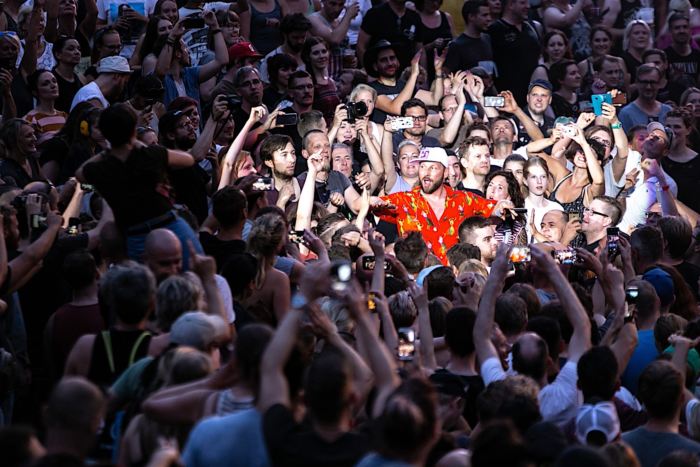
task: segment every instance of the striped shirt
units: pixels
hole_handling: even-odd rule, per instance
[[[51,114],[44,113],[34,109],[25,115],[24,120],[26,121],[35,127],[37,139],[37,144],[41,145],[43,143],[53,137],[56,133],[62,129],[66,122],[67,114],[64,112],[58,110]]]

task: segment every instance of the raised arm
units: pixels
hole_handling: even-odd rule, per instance
[[[504,97],[504,106],[499,109],[512,114],[522,123],[528,135],[533,142],[544,138],[539,126],[532,120],[532,118],[519,107],[513,95],[510,91],[501,91],[500,96]]]
[[[255,107],[252,108],[248,119],[228,149],[223,159],[222,171],[217,190],[219,190],[226,186],[230,185],[232,181],[232,171],[236,160],[242,150],[246,140],[248,133],[254,124],[260,121],[266,113],[264,107]]]
[[[385,95],[378,95],[376,103],[376,108],[389,114],[394,115],[399,115],[401,111],[401,107],[403,103],[412,97],[420,70],[419,66],[419,62],[422,51],[418,51],[411,61],[411,72],[409,78],[401,92],[393,99]]]
[[[439,140],[442,146],[452,145],[457,138],[465,111],[466,97],[464,91],[464,84],[462,80],[459,80],[455,88],[455,95],[457,98],[457,108],[456,110],[440,134]]]
[[[344,16],[336,27],[332,27],[329,25],[317,15],[312,15],[308,17],[312,25],[312,34],[321,37],[332,46],[340,45],[346,38],[352,20],[356,17],[360,10],[359,3],[355,2],[348,7],[346,7]]]
[[[168,35],[168,37],[158,57],[155,72],[161,80],[170,71],[175,49],[181,45],[181,39],[185,31],[182,21],[178,21]]]
[[[426,281],[423,288],[414,283],[409,286],[409,291],[417,310],[418,316],[420,347],[422,366],[427,369],[434,371],[438,367],[435,355],[433,340],[433,333],[431,324],[427,290],[426,291],[427,283]]]
[[[574,141],[580,145],[584,153],[591,180],[591,188],[586,192],[588,199],[586,201],[587,204],[591,202],[593,197],[603,195],[605,191],[605,183],[603,170],[597,156],[590,146],[581,129],[577,128],[574,137],[573,136]]]
[[[300,193],[295,224],[295,230],[303,230],[311,228],[311,217],[315,195],[315,180],[318,173],[321,169],[323,164],[322,157],[319,153],[314,153],[309,156],[308,161],[308,170],[305,181]]]
[[[394,161],[393,148],[393,133],[391,130],[391,117],[388,117],[383,126],[383,135],[381,145],[381,155],[384,171],[386,178],[384,187],[386,192],[389,192],[395,184],[398,176],[396,168],[396,162]]]
[[[550,7],[545,9],[543,17],[544,25],[549,29],[553,28],[558,29],[565,29],[573,25],[581,15],[583,8],[588,2],[585,0],[577,0],[567,12],[562,12],[556,7]]]
[[[34,40],[25,41],[24,53],[21,64],[21,70],[25,79],[35,71],[37,66],[38,50],[37,51],[38,42]],[[43,20],[43,10],[42,6],[43,2],[35,1],[30,17],[28,27],[27,37],[33,38],[39,36],[42,25],[41,24]]]
[[[416,93],[416,98],[421,99],[427,106],[437,106],[444,93],[444,83],[442,77],[442,68],[445,60],[447,49],[444,49],[442,55],[437,55],[437,51],[433,49],[432,51],[433,55],[434,65],[436,75],[436,79],[434,80],[431,92],[420,90]]]
[[[20,287],[36,273],[41,261],[48,253],[53,245],[63,220],[58,213],[51,212],[47,214],[47,229],[18,256],[8,263],[11,270],[11,280],[9,290],[11,292],[16,290]]]
[[[199,66],[199,82],[202,83],[216,76],[223,66],[227,65],[229,60],[228,52],[226,44],[215,14],[213,10],[209,10],[204,13],[204,19],[206,24],[213,33],[215,58],[206,64]]]
[[[492,333],[495,321],[495,310],[496,298],[502,293],[508,269],[508,247],[503,244],[499,247],[489,275],[482,292],[473,332],[474,343],[477,356],[479,362],[483,363],[492,358],[499,358],[498,352],[491,340]]]
[[[600,119],[610,126],[613,134],[614,144],[617,149],[617,153],[612,160],[612,169],[615,182],[621,179],[624,175],[629,151],[628,144],[628,140],[624,130],[618,118],[615,106],[607,103],[602,103],[602,111],[603,115]]]

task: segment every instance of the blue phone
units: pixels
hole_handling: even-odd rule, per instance
[[[591,100],[594,114],[597,116],[602,116],[602,105],[604,102],[612,105],[612,97],[610,93],[604,94],[594,94],[591,96]]]

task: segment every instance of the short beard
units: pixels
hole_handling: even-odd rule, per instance
[[[280,172],[273,168],[273,170],[272,170],[274,178],[276,178],[285,182],[290,180],[293,178],[293,174],[291,175],[287,175],[286,173]]]
[[[188,150],[192,148],[196,142],[196,139],[183,138],[179,138],[174,141],[176,146],[176,149],[183,150]]]
[[[425,190],[423,182],[421,179],[421,188],[425,194],[432,194],[435,192],[442,186],[443,182],[442,180],[439,180],[435,182],[426,189]]]

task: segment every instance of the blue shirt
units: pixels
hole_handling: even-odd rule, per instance
[[[183,68],[181,77],[186,91],[187,96],[192,98],[199,102],[200,101],[199,84],[199,66]],[[173,75],[169,73],[164,76],[163,82],[165,91],[164,96],[164,105],[167,107],[173,100],[179,96]]]
[[[622,385],[626,387],[631,393],[636,394],[639,377],[648,364],[655,360],[659,354],[655,345],[654,334],[653,330],[642,330],[638,331],[638,342],[634,352],[622,376]]]
[[[200,422],[191,432],[184,450],[182,457],[186,467],[269,467],[270,463],[264,440],[262,429],[262,415],[255,409],[249,409],[226,416],[207,418]]]
[[[664,123],[666,118],[666,114],[671,110],[670,106],[665,104],[661,104],[660,111],[658,116],[650,116],[639,108],[636,103],[632,102],[620,110],[618,116],[625,132],[629,132],[632,127],[636,125],[642,125],[646,127],[649,122],[656,121]]]

